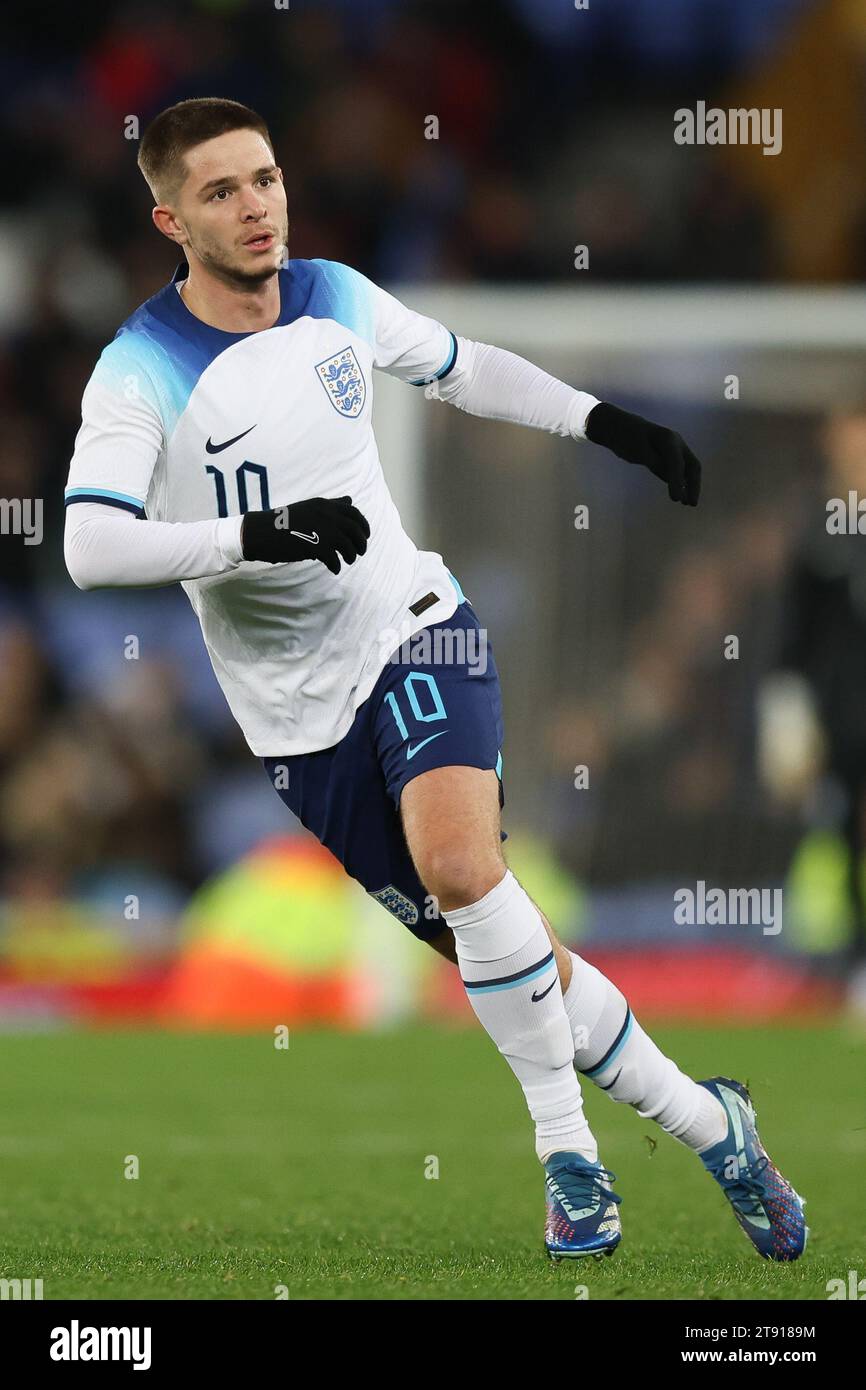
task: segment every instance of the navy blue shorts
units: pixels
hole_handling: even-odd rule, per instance
[[[500,808],[504,803],[501,750],[504,736],[500,684],[492,649],[469,601],[465,599],[449,619],[416,632],[385,665],[371,694],[359,708],[349,731],[336,746],[311,753],[264,759],[266,771],[282,800],[357,881],[421,940],[433,939],[447,923],[422,885],[409,853],[398,812],[404,785],[420,773],[440,766],[466,765],[498,772]]]

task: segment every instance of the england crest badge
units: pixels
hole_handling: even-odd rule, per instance
[[[418,922],[419,915],[418,910],[414,902],[392,885],[388,885],[377,891],[368,894],[377,901],[405,925],[411,926]]]
[[[363,408],[366,397],[366,387],[362,371],[352,347],[348,346],[331,357],[317,364],[315,369],[335,409],[342,416],[350,418],[357,417]]]

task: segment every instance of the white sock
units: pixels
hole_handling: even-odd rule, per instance
[[[509,869],[499,883],[477,902],[445,914],[453,932],[461,976],[474,1012],[520,1081],[536,1130],[536,1151],[542,1163],[556,1151],[578,1152],[597,1163],[597,1146],[584,1116],[580,1085],[573,1067],[574,1047],[551,944],[537,909]]]
[[[575,1047],[574,1066],[614,1099],[631,1105],[643,1118],[652,1118],[667,1132],[699,1153],[726,1137],[728,1122],[723,1107],[713,1095],[679,1070],[675,1063],[664,1055],[633,1016],[623,995],[599,970],[571,952],[573,975],[564,999]]]

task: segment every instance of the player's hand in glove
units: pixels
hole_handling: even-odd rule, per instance
[[[349,565],[366,552],[370,528],[366,518],[353,506],[350,496],[335,499],[314,498],[272,510],[246,513],[242,524],[241,541],[244,559],[281,563],[320,559],[336,576],[340,571],[340,556]]]
[[[670,499],[691,506],[697,506],[701,484],[701,464],[678,433],[603,401],[592,408],[587,417],[585,431],[587,439],[608,449],[626,461],[645,466],[657,477],[667,484]]]

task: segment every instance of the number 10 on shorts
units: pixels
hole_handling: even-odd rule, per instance
[[[435,678],[431,674],[420,672],[412,672],[404,678],[403,687],[406,694],[412,714],[416,720],[425,723],[446,719],[447,713]],[[409,738],[409,732],[394,693],[389,691],[384,698],[390,707],[399,731],[404,741]],[[423,713],[416,690],[416,683],[426,686],[433,700],[433,710]]]

